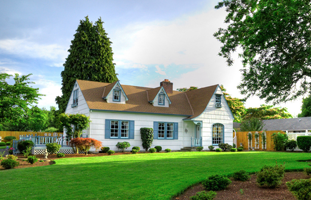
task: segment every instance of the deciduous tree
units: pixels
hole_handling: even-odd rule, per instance
[[[299,115],[298,113],[298,117],[310,117],[311,115],[311,95],[303,99],[302,109],[300,110],[302,111]]]
[[[262,105],[258,108],[247,108],[247,110],[245,116],[244,115],[243,119],[247,119],[256,118],[263,120],[272,119],[277,119],[292,118],[292,116],[289,112],[288,114],[287,108],[274,107],[273,105]]]

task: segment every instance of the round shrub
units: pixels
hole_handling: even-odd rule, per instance
[[[212,145],[211,145],[207,147],[210,149],[208,150],[213,151],[215,147]]]
[[[166,153],[171,152],[171,149],[167,149],[169,148],[165,149],[165,152],[168,152]]]
[[[109,154],[107,155],[111,155],[115,153],[115,151],[111,150],[110,149],[107,153]]]
[[[156,146],[153,148],[155,148],[157,152],[158,152],[162,151],[162,147],[160,146]]]
[[[311,198],[311,179],[301,179],[299,180],[295,179],[288,182],[286,184],[288,188],[290,192],[291,191],[298,200],[310,200]]]
[[[138,146],[134,146],[132,149],[132,150],[135,149],[139,152],[140,151],[140,147]]]
[[[118,142],[116,146],[117,146],[117,148],[122,150],[123,153],[125,148],[126,150],[129,146],[130,148],[130,143],[125,141],[123,142]]]
[[[137,154],[138,150],[136,149],[132,149],[132,154]]]
[[[207,190],[217,191],[222,190],[228,187],[229,184],[231,184],[231,180],[227,177],[220,175],[213,175],[211,176],[210,176],[205,180],[202,183],[202,184],[205,188]]]
[[[7,155],[7,159],[14,160],[16,161],[18,158],[17,156],[11,155]]]
[[[284,172],[285,167],[282,165],[276,165],[274,166],[264,166],[261,170],[261,171],[257,173],[257,184],[261,187],[265,187],[274,188],[280,185],[284,176],[285,170]]]
[[[290,150],[293,151],[294,151],[294,150],[297,146],[297,142],[294,140],[288,140],[285,145],[285,148]]]
[[[225,151],[229,150],[233,147],[227,143],[219,143],[218,145],[220,149],[223,149],[221,150]]]
[[[311,136],[298,136],[297,139],[297,144],[299,148],[306,152],[308,152],[310,150],[311,144]]]
[[[241,181],[246,181],[250,179],[249,172],[248,174],[245,170],[241,170],[239,171],[234,173],[233,176],[234,180]]]
[[[11,142],[6,142],[7,147],[8,146],[11,145]]]
[[[205,192],[207,191],[200,191],[202,192],[197,192],[195,196],[191,196],[190,199],[193,200],[212,200],[216,197],[217,193],[213,191]]]
[[[58,158],[65,157],[65,154],[63,153],[57,153],[57,155],[56,155]]]
[[[18,166],[19,166],[19,162],[15,161],[17,160],[8,159],[4,159],[6,160],[2,160],[1,165],[2,166],[4,167],[2,168],[8,169],[12,169]]]
[[[274,145],[274,149],[277,151],[281,151],[286,150],[285,147],[286,141],[287,143],[288,138],[287,134],[283,134],[279,132],[278,133],[274,133],[272,134],[272,138]]]
[[[0,146],[6,146],[6,143],[4,142],[0,142]]]
[[[111,149],[108,147],[102,147],[101,149],[102,153],[106,153]]]
[[[156,152],[156,149],[155,148],[151,148],[150,147],[149,152],[152,153]]]
[[[14,136],[8,136],[4,137],[4,140],[7,142],[9,142],[16,139],[16,137]]]
[[[232,152],[236,152],[238,150],[235,148],[231,148],[230,151]]]
[[[239,151],[243,151],[244,150],[243,147],[240,147],[236,150]]]
[[[218,152],[222,152],[222,149],[218,148],[217,147],[215,151]]]
[[[17,147],[20,152],[22,152],[26,150],[27,150],[28,147],[33,147],[34,145],[33,141],[29,140],[26,140],[18,142],[18,146]]]
[[[199,146],[200,147],[196,147],[197,152],[198,151],[202,151],[203,149],[203,147]]]
[[[39,160],[35,157],[37,156],[28,156],[27,161],[28,163],[33,164],[37,162]]]
[[[307,175],[311,175],[311,168],[305,168],[304,171],[306,174]]]
[[[56,154],[60,149],[61,147],[62,146],[56,143],[48,143],[50,144],[46,144],[46,148],[48,153],[51,154]]]

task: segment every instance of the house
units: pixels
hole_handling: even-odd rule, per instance
[[[106,83],[81,80],[77,80],[73,88],[65,113],[68,114],[75,114],[80,113],[90,117],[91,122],[89,128],[82,133],[86,137],[90,137],[102,141],[103,145],[113,150],[117,150],[116,145],[119,142],[128,141],[132,147],[137,146],[142,147],[140,128],[145,127],[154,129],[154,140],[152,146],[162,146],[163,149],[168,148],[175,150],[180,150],[185,147],[190,147],[203,146],[206,151],[209,145],[213,145],[217,147],[219,143],[228,143],[232,145],[233,141],[233,116],[220,88],[219,85],[215,85],[186,92],[173,91],[173,83],[166,79],[161,82],[159,87],[153,88],[125,85],[121,85],[119,80],[113,83]]]

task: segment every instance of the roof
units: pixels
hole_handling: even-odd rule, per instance
[[[185,92],[173,91],[173,93],[169,93],[167,94],[172,103],[169,107],[156,107],[148,102],[154,99],[150,99],[158,93],[159,88],[151,88],[135,86],[125,85],[121,85],[128,98],[127,104],[118,104],[108,103],[102,99],[103,96],[108,94],[106,90],[111,90],[115,83],[107,83],[90,81],[82,80],[77,80],[77,81],[85,99],[89,109],[94,110],[116,111],[131,112],[149,113],[164,114],[181,115],[189,117],[191,119],[200,115],[204,111],[215,91],[218,85],[202,88],[192,91]]]
[[[280,130],[287,131],[285,130],[292,131],[311,130],[311,117],[300,117],[302,118],[297,118],[281,119],[277,119],[263,120],[264,125],[263,130],[268,130],[266,131],[275,130]],[[235,123],[233,124],[234,128],[240,128],[240,123]]]

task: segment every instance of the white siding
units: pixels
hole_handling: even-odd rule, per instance
[[[223,94],[221,100],[222,107],[220,108],[216,108],[215,105],[216,98],[214,94],[208,105],[203,113],[194,120],[202,121],[203,125],[201,133],[202,139],[202,144],[205,150],[207,150],[209,145],[212,145],[212,128],[213,124],[218,123],[220,123],[224,125],[224,143],[229,143],[231,146],[233,143],[233,118],[231,114],[230,109],[225,101]],[[214,93],[221,94],[222,94],[222,92],[219,87],[218,87],[216,92]]]
[[[121,98],[120,102],[117,102],[113,101],[113,88],[112,90],[108,96],[107,97],[107,103],[112,103],[121,104],[125,104],[126,102],[125,96],[124,95],[122,91],[121,94]]]

